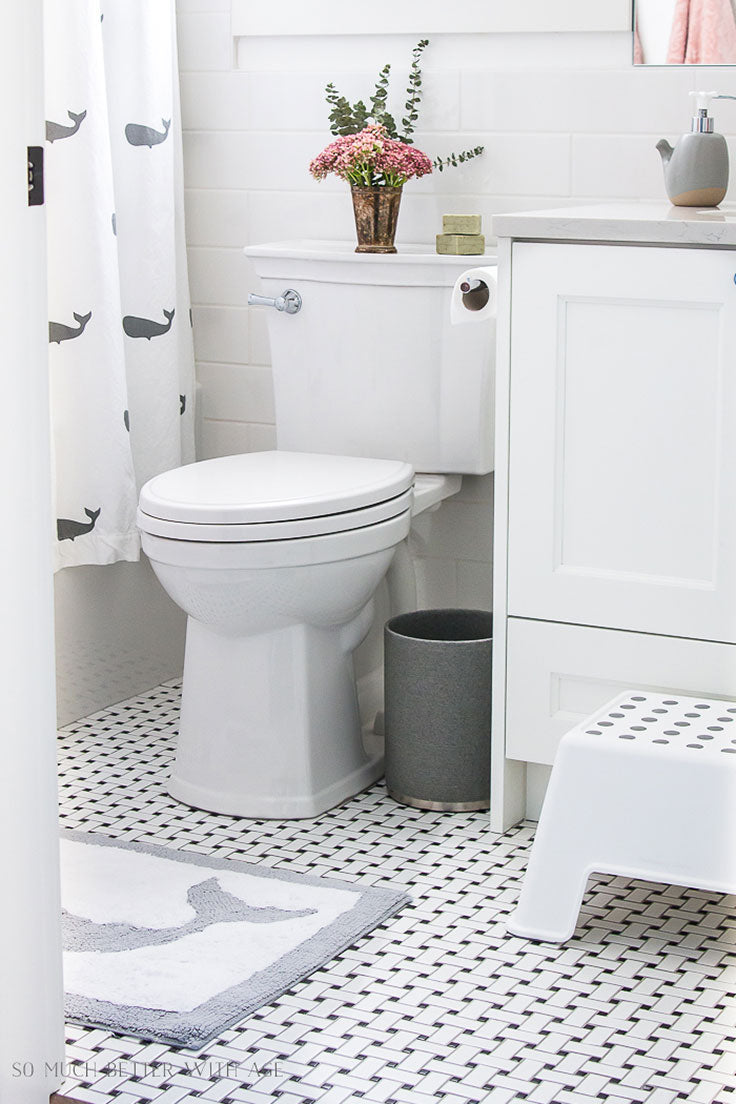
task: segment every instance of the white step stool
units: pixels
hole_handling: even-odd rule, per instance
[[[564,736],[557,752],[518,906],[506,924],[510,933],[539,940],[564,941],[573,934],[587,880],[592,871],[729,893],[736,893],[736,702],[644,692],[626,692],[613,700]]]

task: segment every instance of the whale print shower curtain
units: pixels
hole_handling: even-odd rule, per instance
[[[183,224],[183,204],[174,0],[45,0],[46,149],[45,162],[48,245],[49,354],[56,495],[57,567],[138,559],[140,548],[135,516],[139,486],[153,475],[194,459],[193,410],[194,371]]]

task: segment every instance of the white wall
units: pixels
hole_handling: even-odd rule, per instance
[[[64,1051],[53,657],[51,472],[47,359],[46,246],[45,209],[42,205],[27,206],[27,145],[42,146],[44,139],[43,89],[37,77],[42,68],[42,0],[32,0],[5,9],[0,47],[0,92],[3,102],[14,106],[3,123],[3,155],[0,161],[0,207],[4,216],[0,272],[0,327],[3,336],[4,400],[0,409],[0,507],[5,524],[0,556],[0,694],[2,702],[1,754],[3,791],[0,807],[0,862],[4,885],[0,924],[0,1100],[9,1104],[48,1104],[50,1094],[59,1084]]]
[[[66,568],[55,575],[57,715],[59,725],[64,725],[182,674],[186,617],[165,593],[155,577],[146,557],[142,556],[140,562],[123,562],[101,566],[91,565]]]
[[[293,237],[353,238],[352,213],[346,186],[333,178],[319,184],[308,176],[308,163],[329,140],[323,85],[331,79],[352,99],[369,96],[379,68],[392,61],[394,98],[401,110],[411,48],[423,33],[407,36],[247,38],[235,43],[230,33],[229,0],[178,0],[190,278],[194,307],[194,337],[203,407],[202,456],[211,456],[272,446],[274,439],[268,343],[262,315],[244,307],[247,291],[257,285],[240,250],[244,244]],[[700,82],[736,94],[736,69],[708,69],[705,77],[684,69],[634,69],[631,64],[631,36],[625,33],[448,35],[434,38],[424,57],[424,101],[416,143],[431,155],[482,143],[487,151],[480,161],[405,186],[397,240],[431,242],[446,211],[481,211],[487,234],[494,212],[614,199],[663,198],[662,170],[654,145],[662,135],[672,139],[690,126],[689,90]],[[422,604],[484,606],[490,605],[491,511],[492,478],[469,478],[459,498],[421,522],[419,538],[433,537],[432,558],[423,561]],[[717,107],[717,128],[736,137],[736,106],[727,102]]]

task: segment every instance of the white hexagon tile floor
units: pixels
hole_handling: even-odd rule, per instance
[[[734,900],[719,894],[605,876],[590,883],[574,937],[560,947],[506,935],[503,919],[515,905],[535,825],[526,823],[500,836],[489,833],[487,814],[423,812],[395,804],[381,783],[327,814],[308,821],[273,822],[209,814],[177,803],[164,791],[177,725],[179,689],[173,682],[68,726],[59,734],[63,826],[303,872],[407,889],[414,902],[325,967],[221,1036],[199,1054],[73,1025],[67,1027],[67,1078],[61,1091],[86,1104],[345,1104],[459,1104],[463,1102],[581,1104],[595,1100],[619,1104],[725,1104],[736,1101],[736,990]]]

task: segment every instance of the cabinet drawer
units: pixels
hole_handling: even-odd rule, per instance
[[[736,698],[736,645],[514,618],[508,620],[506,727],[506,757],[551,765],[561,736],[617,694],[631,688],[708,697]]]

